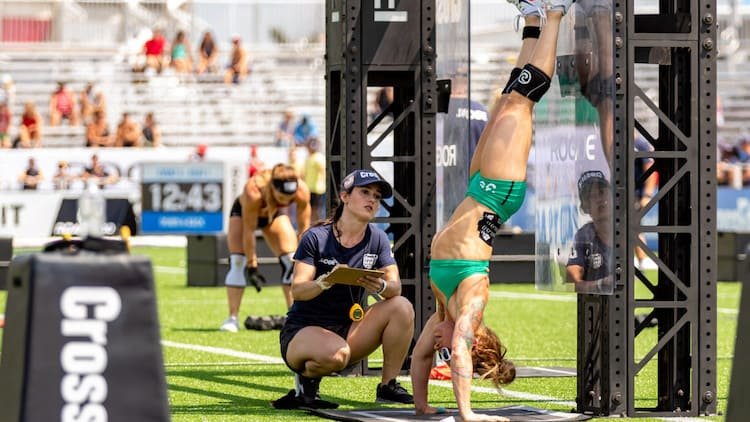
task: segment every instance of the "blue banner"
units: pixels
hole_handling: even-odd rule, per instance
[[[718,188],[717,193],[717,227],[719,231],[730,232],[735,232],[750,231],[750,188],[736,189],[729,187],[723,186]]]
[[[164,234],[168,233],[191,234],[203,234],[220,232],[223,230],[222,223],[223,216],[221,212],[164,212],[144,211],[142,214],[141,227],[143,232]]]

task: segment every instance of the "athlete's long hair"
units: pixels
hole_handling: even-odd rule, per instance
[[[476,336],[476,343],[472,349],[472,359],[474,366],[474,371],[480,375],[480,379],[490,379],[496,387],[509,384],[515,379],[516,373],[515,365],[509,360],[505,359],[506,349],[503,345],[495,332],[490,328],[485,326]]]

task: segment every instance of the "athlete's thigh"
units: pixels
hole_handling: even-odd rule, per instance
[[[299,369],[304,369],[305,362],[312,360],[319,361],[334,355],[340,350],[347,347],[347,341],[337,334],[321,327],[313,326],[308,326],[298,331],[289,343],[286,355],[286,359],[290,366]]]
[[[267,226],[262,231],[267,243],[276,256],[279,256],[286,253],[290,253],[295,251],[297,247],[297,236],[295,231],[288,216],[284,215],[279,215]]]

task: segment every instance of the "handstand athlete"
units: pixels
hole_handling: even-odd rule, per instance
[[[461,418],[465,421],[483,421],[506,420],[502,417],[477,414],[471,409],[470,394],[472,375],[476,372],[498,385],[510,383],[515,377],[515,366],[504,358],[505,349],[494,332],[483,324],[483,315],[488,299],[489,282],[488,273],[494,235],[502,223],[521,207],[526,191],[526,171],[532,135],[532,110],[548,88],[555,68],[557,40],[561,20],[574,0],[508,0],[518,6],[525,20],[522,46],[517,63],[485,129],[470,163],[470,179],[466,197],[455,210],[450,220],[433,239],[431,250],[430,275],[432,289],[438,302],[438,310],[427,322],[418,340],[412,355],[411,374],[414,391],[414,401],[417,415],[436,413],[438,409],[428,406],[427,395],[428,379],[435,351],[439,349],[444,360],[450,360],[453,388]]]

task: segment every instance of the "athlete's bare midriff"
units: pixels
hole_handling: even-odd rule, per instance
[[[440,231],[433,237],[431,252],[431,259],[455,259],[478,260],[489,260],[492,254],[492,248],[479,237],[478,224],[485,212],[490,212],[489,209],[467,196],[459,205],[453,213],[452,217]]]

